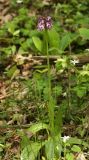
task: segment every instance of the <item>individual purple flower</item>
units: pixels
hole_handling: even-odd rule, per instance
[[[41,31],[47,29],[51,29],[52,27],[52,20],[50,16],[46,17],[40,17],[38,20],[37,29]]]

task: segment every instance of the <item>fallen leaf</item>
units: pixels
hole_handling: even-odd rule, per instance
[[[77,160],[86,160],[86,159],[83,153],[79,153],[76,159]]]

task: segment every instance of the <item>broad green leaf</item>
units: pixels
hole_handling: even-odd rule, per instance
[[[49,54],[50,52],[53,53],[51,52],[55,53],[56,52],[57,54],[62,54],[64,52],[62,51],[58,48],[52,47],[50,48],[49,48],[48,52],[49,50]],[[56,51],[55,52],[54,52],[52,51]]]
[[[82,140],[77,138],[77,137],[72,138],[71,136],[70,139],[68,141],[69,144],[81,144],[82,142]]]
[[[46,143],[45,146],[45,151],[47,159],[47,160],[51,160],[55,158],[56,157],[57,158],[61,157],[62,147],[59,134],[56,136],[53,137],[55,138],[50,137]]]
[[[56,49],[60,47],[59,46],[60,40],[59,35],[53,27],[51,30],[48,30],[48,39],[49,45],[52,49],[53,47],[56,52],[55,48]]]
[[[26,40],[22,43],[21,44],[22,49],[25,51],[26,51],[33,46],[32,45],[33,42],[31,38],[27,38],[27,40]]]
[[[29,128],[26,130],[34,134],[39,131],[43,129],[48,129],[48,125],[43,123],[36,123],[38,124],[34,124]]]
[[[42,146],[46,143],[45,142],[41,143],[35,142],[30,142],[30,144],[25,147],[22,151],[21,156],[21,160],[35,160],[36,159],[40,149],[42,148],[40,147],[44,147]]]
[[[54,152],[57,158],[61,157],[62,149],[62,144],[61,137],[61,133],[60,132],[57,134],[55,134],[54,141]],[[59,114],[59,116],[60,116],[60,115]]]
[[[81,148],[79,146],[75,145],[72,145],[74,146],[70,149],[74,152],[81,152]]]
[[[85,86],[76,86],[74,89],[75,93],[76,91],[77,96],[81,98],[86,95],[87,89]]]
[[[67,153],[66,156],[66,160],[74,160],[74,155],[71,153]]]
[[[64,51],[66,47],[68,47],[71,41],[70,35],[67,33],[67,34],[63,36],[60,42],[60,50],[63,50]]]
[[[67,47],[75,40],[78,38],[78,34],[73,34],[70,32],[69,32],[65,34],[62,38],[60,42],[59,50],[60,49],[62,51],[64,51],[66,48]]]
[[[28,137],[24,132],[20,131],[19,134],[21,138],[21,150],[25,148],[25,147],[29,145],[30,141]]]
[[[49,139],[46,143],[45,145],[45,149],[47,160],[52,160],[54,157],[54,145],[53,140],[54,139],[50,138]]]
[[[84,39],[88,39],[89,41],[89,29],[85,28],[80,28],[79,30],[80,36],[84,38]]]
[[[12,34],[13,35],[17,27],[16,23],[14,22],[8,22],[7,26],[8,28],[8,32]]]
[[[77,96],[81,98],[86,95],[86,87],[85,89],[77,90]]]
[[[33,37],[32,38],[33,42],[36,48],[41,52],[42,50],[42,41],[40,40],[41,39],[35,36]]]

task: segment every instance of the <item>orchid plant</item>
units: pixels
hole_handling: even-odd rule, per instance
[[[40,149],[44,146],[45,146],[45,151],[47,160],[53,160],[55,158],[59,159],[61,156],[62,145],[61,142],[62,142],[61,138],[61,134],[62,118],[61,113],[59,108],[57,115],[56,113],[56,119],[55,121],[54,115],[55,101],[52,96],[51,83],[51,71],[49,57],[49,43],[48,39],[49,33],[48,35],[49,30],[51,30],[53,25],[52,23],[52,19],[49,15],[48,17],[41,17],[38,19],[37,30],[44,33],[43,35],[43,39],[45,47],[45,51],[47,56],[47,69],[48,75],[47,73],[48,79],[48,96],[47,107],[48,119],[48,124],[42,123],[33,124],[28,130],[30,132],[34,135],[35,134],[39,131],[42,130],[46,129],[46,130],[48,134],[48,138],[44,141],[40,142],[42,143],[36,142],[31,142],[31,145],[28,145],[28,149],[29,155],[28,157],[31,157],[31,160],[35,160],[35,159],[37,156]],[[23,150],[21,155],[22,159],[24,157],[24,153],[26,152],[26,147],[24,152],[24,150]]]

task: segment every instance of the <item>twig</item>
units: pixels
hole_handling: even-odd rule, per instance
[[[8,128],[15,129],[25,129],[31,127],[32,124],[27,124],[23,125],[2,125],[1,124],[0,129],[10,129]]]
[[[74,60],[78,60],[80,62],[75,65],[77,66],[78,65],[82,65],[88,63],[89,63],[89,55],[72,55],[74,54],[70,55],[70,59]],[[32,56],[31,59],[40,60],[47,60],[47,56]],[[49,56],[49,60],[55,61],[56,60],[62,57],[63,56],[55,56],[57,55],[53,56],[51,56],[53,55]],[[28,60],[29,60],[29,59],[28,58]]]

